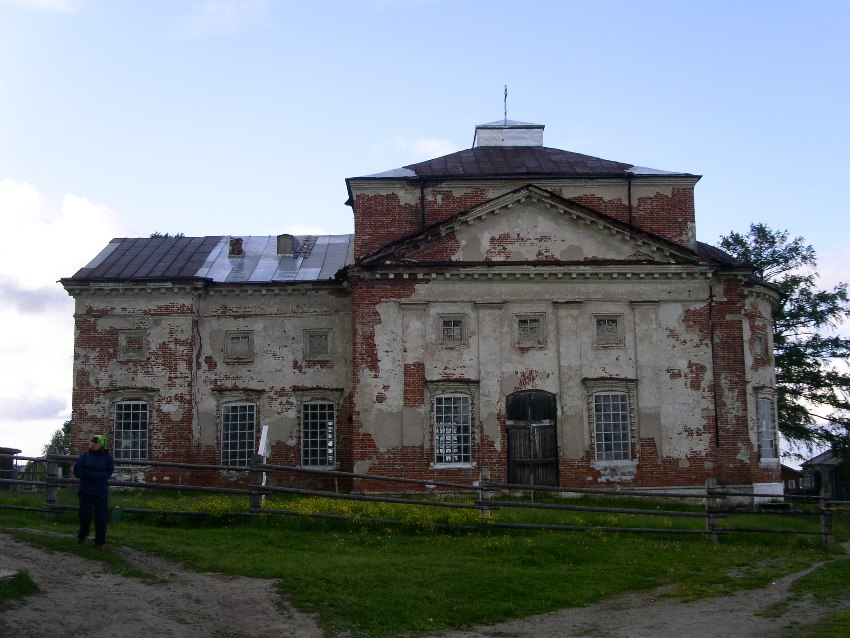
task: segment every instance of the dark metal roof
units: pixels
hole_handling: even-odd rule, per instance
[[[194,276],[209,254],[221,241],[222,237],[158,237],[154,238],[115,238],[88,265],[77,272],[72,279],[81,280],[111,279],[116,280],[176,278],[190,278]]]
[[[726,266],[741,267],[750,267],[749,265],[723,250],[714,246],[701,242],[697,241],[697,248],[696,252],[700,255],[717,261]]]
[[[611,174],[622,175],[631,165],[601,159],[567,151],[545,147],[519,146],[479,146],[442,157],[406,166],[418,176],[434,177],[454,176],[511,175],[523,174],[538,175],[553,174],[560,175]]]
[[[828,450],[806,461],[801,464],[802,467],[819,466],[829,466],[836,467],[842,464],[844,460],[841,456],[836,455],[833,450]]]
[[[363,177],[370,178],[412,178],[416,177],[435,178],[542,176],[561,177],[603,177],[648,175],[693,176],[689,174],[655,170],[558,149],[540,146],[477,146],[472,148],[389,171]]]
[[[116,281],[186,279],[196,278],[222,282],[265,283],[291,281],[312,281],[333,279],[337,271],[353,261],[353,235],[329,235],[325,236],[296,236],[301,248],[296,255],[278,255],[276,236],[243,236],[243,256],[229,257],[229,236],[162,238],[115,238],[92,261],[70,278],[70,282],[103,280]]]

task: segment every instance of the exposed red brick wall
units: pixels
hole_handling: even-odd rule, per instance
[[[420,199],[419,182],[410,181],[406,200],[413,203],[402,204],[397,193],[375,194],[356,194],[354,203],[355,233],[355,260],[392,242],[413,234],[428,226],[444,221],[487,202],[498,194],[492,187],[475,187],[462,192],[457,188],[449,189],[436,185],[426,186],[424,193],[424,218]],[[657,194],[638,198],[633,203],[630,215],[628,203],[621,197],[607,199],[595,194],[576,195],[571,200],[623,222],[628,223],[687,248],[695,220],[694,197],[693,187],[673,188],[670,195]],[[556,187],[551,190],[558,195],[562,189]],[[548,188],[546,182],[539,182],[542,188]]]
[[[374,251],[391,242],[421,229],[421,214],[419,204],[402,204],[398,195],[392,194],[356,195],[353,205],[355,233],[354,244],[354,258],[358,259]]]
[[[659,193],[651,197],[640,197],[633,207],[632,216],[632,224],[642,229],[662,237],[682,246],[689,247],[689,231],[695,222],[693,187],[688,188],[673,188],[670,196]]]

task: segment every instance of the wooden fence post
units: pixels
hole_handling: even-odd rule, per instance
[[[251,487],[249,509],[249,513],[253,515],[259,513],[262,507],[262,493],[254,488],[263,485],[263,479],[264,471],[257,466],[264,464],[266,458],[259,454],[253,454],[252,461],[250,468],[250,481]]]
[[[492,492],[487,488],[490,480],[490,475],[489,468],[481,468],[478,484],[479,488],[479,500],[483,503],[492,499]],[[486,504],[482,504],[480,508],[482,516],[487,517],[491,516],[491,509]]]
[[[706,540],[711,543],[717,543],[719,540],[718,530],[719,524],[719,517],[715,510],[719,504],[719,499],[712,495],[717,488],[717,478],[708,478],[705,483],[706,497],[705,501],[706,515]]]
[[[828,502],[826,497],[822,495],[819,499],[819,503],[821,512],[820,516],[821,526],[821,535],[824,546],[831,547],[834,545],[834,540],[832,530],[832,512],[829,508]]]
[[[59,474],[60,470],[58,461],[55,457],[58,450],[54,447],[50,447],[47,454],[46,473],[45,479],[47,484],[45,492],[45,503],[46,507],[49,511],[45,513],[45,519],[51,521],[55,521],[55,507],[57,503],[57,495]]]

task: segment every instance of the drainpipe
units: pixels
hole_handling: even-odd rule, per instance
[[[712,371],[714,379],[714,388],[713,392],[714,412],[715,443],[718,451],[721,443],[719,427],[719,421],[718,390],[720,381],[717,372],[716,359],[714,346],[715,340],[715,328],[714,305],[715,296],[713,292],[713,287],[709,285],[709,314],[710,336],[710,354],[712,365]]]
[[[628,212],[628,221],[629,225],[632,225],[632,215],[633,211],[632,202],[632,176],[630,173],[627,177],[627,190]]]

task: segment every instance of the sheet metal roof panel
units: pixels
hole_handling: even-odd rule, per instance
[[[277,236],[242,236],[244,254],[240,257],[229,257],[229,236],[216,236],[185,238],[115,238],[85,267],[79,270],[71,279],[80,280],[132,280],[180,278],[206,278],[216,282],[255,283],[290,281],[309,281],[321,278],[331,279],[340,268],[353,261],[353,235],[298,237],[302,245],[310,246],[308,239],[316,239],[307,256],[277,255]]]
[[[204,261],[208,252],[218,243],[219,237],[205,238],[117,238],[85,268],[76,273],[72,279],[124,279],[177,278],[194,277],[198,268]]]
[[[321,269],[319,268],[305,268],[301,267],[294,278],[295,280],[300,281],[313,281],[318,280]]]
[[[79,271],[81,272],[84,270],[89,271],[101,265],[120,245],[123,240],[121,239],[113,239],[99,254],[84,267]]]
[[[203,263],[197,272],[197,276],[206,278],[211,276],[209,274],[218,257],[222,252],[227,244],[226,238],[222,237],[218,238],[212,237],[208,237],[204,240],[216,240],[211,251],[206,255]]]
[[[272,275],[272,280],[291,280],[297,273],[302,260],[291,256],[282,256],[278,258],[276,270]]]
[[[419,177],[471,177],[525,175],[579,176],[588,175],[598,176],[649,175],[686,175],[690,174],[654,170],[554,148],[539,146],[479,146],[407,166],[397,170],[364,177],[385,178],[395,178],[408,176],[407,170]]]

